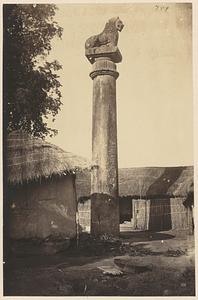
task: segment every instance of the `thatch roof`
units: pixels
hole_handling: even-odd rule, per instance
[[[193,183],[193,167],[151,167],[147,168],[139,168],[125,169],[121,169],[119,173],[120,191],[120,195],[125,196],[129,195],[146,197],[163,196],[169,195],[172,196],[184,196],[189,192],[190,187]]]
[[[156,167],[134,168],[123,168],[119,169],[119,193],[121,197],[125,197],[129,196],[137,198],[142,198],[165,197],[169,196],[178,197],[185,197],[193,187],[193,169],[192,165],[187,167]],[[76,183],[77,187],[78,198],[85,198],[90,195],[91,183],[90,172],[86,172],[82,175],[78,174]]]
[[[73,173],[84,170],[89,168],[89,164],[87,160],[71,153],[63,150],[59,147],[45,141],[39,138],[32,137],[28,134],[24,132],[18,131],[14,131],[8,135],[7,140],[7,156],[6,158],[7,162],[8,182],[13,184],[22,183],[22,182],[36,180],[40,178],[46,178],[50,177],[54,175],[65,175],[69,173]]]

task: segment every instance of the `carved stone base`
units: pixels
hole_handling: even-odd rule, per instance
[[[94,63],[97,58],[102,57],[106,57],[110,59],[115,63],[118,63],[122,61],[122,56],[117,46],[113,47],[114,46],[103,45],[103,46],[92,48],[87,49],[85,50],[85,54],[87,58],[90,62],[92,64]]]

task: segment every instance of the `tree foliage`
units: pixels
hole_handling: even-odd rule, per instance
[[[22,129],[36,136],[42,137],[55,134],[56,130],[48,127],[47,122],[49,115],[54,119],[60,108],[61,104],[61,100],[60,83],[58,79],[57,71],[61,69],[61,65],[56,61],[48,62],[46,58],[51,49],[51,40],[55,37],[61,38],[62,34],[62,28],[54,20],[56,6],[51,4],[4,4],[3,8],[4,12],[3,16],[4,18],[4,111],[6,111],[6,127],[8,131]]]

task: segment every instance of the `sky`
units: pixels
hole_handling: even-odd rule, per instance
[[[118,167],[170,166],[193,165],[193,106],[192,83],[192,47],[191,8],[190,4],[156,3],[138,4],[131,3],[129,4],[59,4],[55,19],[64,30],[62,40],[54,39],[52,43],[52,50],[48,60],[56,59],[62,64],[63,68],[59,73],[62,86],[62,107],[52,126],[58,130],[58,135],[53,138],[48,138],[48,141],[57,145],[66,150],[85,157],[91,160],[92,101],[93,83],[89,75],[92,67],[85,55],[84,45],[87,38],[102,31],[106,22],[114,16],[119,16],[125,26],[119,37],[118,45],[123,58],[122,62],[116,65],[120,75],[117,81],[117,112],[118,134]]]

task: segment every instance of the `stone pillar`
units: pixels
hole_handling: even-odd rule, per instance
[[[93,66],[90,76],[93,81],[93,108],[92,131],[92,159],[91,182],[91,234],[95,236],[106,234],[115,236],[119,236],[119,210],[118,187],[118,166],[117,143],[117,124],[116,101],[116,80],[119,74],[116,69],[116,63],[121,62],[122,57],[116,45],[104,45],[98,46],[100,40],[98,35],[97,47],[93,47],[97,36],[88,39],[86,43],[88,46],[93,45],[90,48],[86,49],[86,56]],[[109,21],[116,20],[116,18],[114,18]]]

